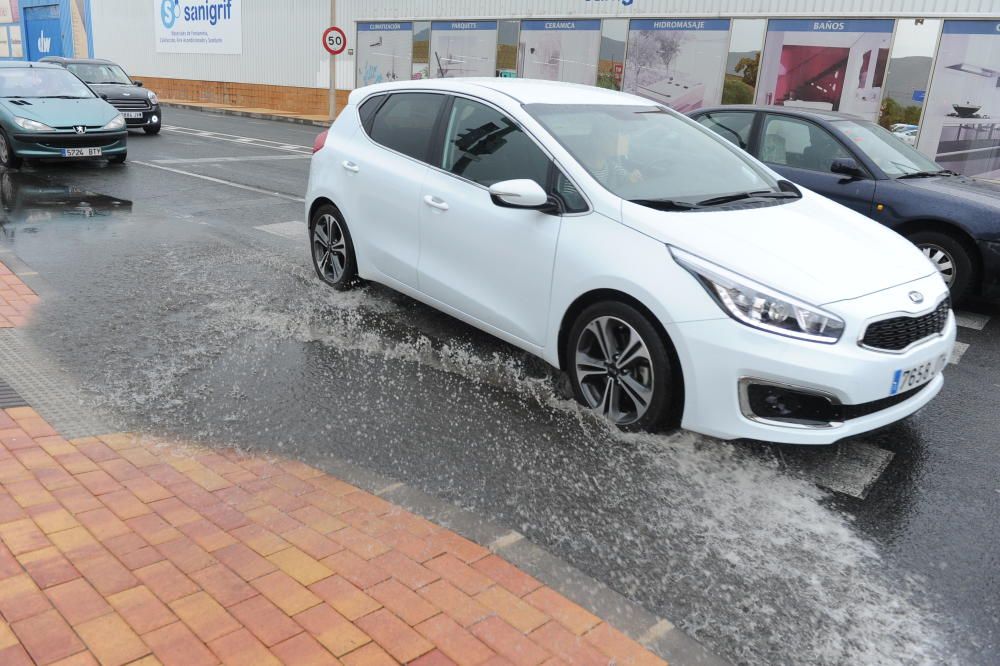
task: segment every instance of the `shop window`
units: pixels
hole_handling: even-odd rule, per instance
[[[517,58],[520,24],[520,20],[498,20],[496,67],[495,73],[497,77],[514,78],[518,76]]]
[[[430,78],[431,74],[429,52],[430,54],[431,28],[431,22],[427,21],[413,22],[413,49],[411,79],[416,80]]]
[[[473,77],[489,77],[495,74],[497,45],[497,21],[436,21],[432,24],[430,56],[431,76],[435,78]]]
[[[723,104],[753,104],[767,21],[763,19],[737,19],[732,21],[729,51],[726,63],[726,68],[722,99]]]
[[[615,90],[622,90],[625,63],[626,43],[628,35],[628,19],[605,19],[602,24],[602,33],[599,57],[597,86]]]

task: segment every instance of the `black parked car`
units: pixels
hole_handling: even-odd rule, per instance
[[[955,174],[945,169],[875,123],[844,113],[784,107],[734,105],[699,109],[688,116],[746,150],[785,177],[891,227],[917,245],[940,270],[956,301],[971,294],[1000,298],[1000,184]]]
[[[45,57],[40,61],[58,64],[68,69],[121,112],[129,129],[142,129],[148,134],[156,134],[160,132],[162,121],[162,113],[157,96],[153,91],[143,88],[143,82],[131,79],[120,65],[107,60],[95,59],[77,59],[61,57]]]

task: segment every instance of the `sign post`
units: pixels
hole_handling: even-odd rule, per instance
[[[338,55],[346,49],[347,43],[346,35],[342,29],[336,26],[333,26],[324,31],[322,39],[324,47],[328,52],[332,56]],[[329,114],[331,122],[335,119],[337,114],[336,93],[336,61],[331,56],[329,65],[330,69]],[[335,20],[335,16],[336,0],[331,0],[331,18]]]

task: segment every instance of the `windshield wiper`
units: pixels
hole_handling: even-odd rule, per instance
[[[777,192],[768,190],[764,191],[744,192],[710,198],[697,202],[697,206],[712,206],[725,204],[746,199],[756,199],[760,198],[777,199],[799,198],[800,195],[790,192]]]
[[[668,199],[652,198],[654,199],[630,199],[629,202],[664,211],[691,210],[701,208],[699,204],[683,201]]]
[[[943,176],[953,176],[958,174],[950,170],[945,169],[938,171],[920,171],[908,172],[897,177],[897,179],[916,178]]]

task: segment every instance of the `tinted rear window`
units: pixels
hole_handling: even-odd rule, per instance
[[[447,98],[443,95],[424,93],[398,93],[392,95],[378,110],[372,122],[370,134],[373,140],[389,148],[419,160],[427,162],[433,132],[439,113]]]

